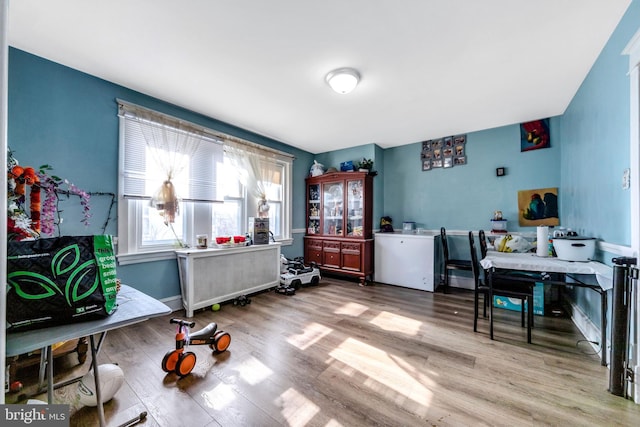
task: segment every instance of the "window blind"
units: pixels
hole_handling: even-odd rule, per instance
[[[138,106],[118,101],[121,131],[124,135],[121,150],[121,172],[123,176],[121,194],[127,198],[151,199],[157,189],[167,177],[154,159],[159,156],[180,157],[187,165],[171,178],[178,192],[179,198],[184,201],[201,202],[223,202],[216,181],[216,170],[223,161],[223,146],[220,140],[208,134],[206,129],[179,119]],[[163,128],[161,134],[173,143],[150,145],[147,139],[149,133],[157,132],[159,127]],[[174,142],[180,138],[180,143]]]

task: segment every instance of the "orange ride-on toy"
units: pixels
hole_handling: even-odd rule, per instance
[[[217,325],[214,321],[202,329],[192,334],[189,334],[189,328],[195,327],[195,322],[193,322],[174,318],[169,320],[171,324],[178,324],[176,336],[176,348],[166,353],[162,361],[162,369],[166,372],[174,372],[181,377],[188,375],[193,369],[196,363],[196,357],[195,353],[185,350],[186,345],[209,345],[215,354],[225,352],[229,346],[231,341],[231,337],[229,333],[217,330]]]

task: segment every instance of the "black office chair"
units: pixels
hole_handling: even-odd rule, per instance
[[[527,315],[526,327],[527,325],[527,342],[531,344],[531,330],[533,326],[533,291],[535,282],[527,280],[520,280],[515,274],[511,277],[507,278],[503,276],[499,278],[493,276],[492,281],[488,276],[484,282],[480,278],[481,267],[478,260],[473,232],[469,231],[469,240],[471,260],[471,265],[475,283],[474,308],[474,332],[477,332],[477,322],[479,311],[479,297],[482,293],[484,308],[483,313],[486,318],[486,308],[489,307],[490,330],[490,338],[493,339],[493,295],[511,298],[519,299],[521,303],[521,326],[525,327],[525,311]],[[527,308],[525,310],[525,301]]]
[[[487,254],[488,248],[487,242],[484,230],[479,230],[478,237],[479,235],[479,240],[481,255],[481,259],[485,258]]]
[[[469,241],[471,260],[471,264],[474,281],[474,332],[477,332],[477,321],[479,313],[479,297],[481,293],[483,296],[483,317],[487,318],[487,309],[489,302],[489,287],[480,277],[481,266],[478,261],[475,244],[474,236],[472,230],[469,233]]]
[[[444,293],[448,293],[449,285],[449,270],[459,270],[472,271],[471,264],[471,260],[453,259],[449,259],[449,253],[447,237],[445,228],[441,226],[441,238],[443,254],[444,275],[444,279],[441,283],[444,287]]]

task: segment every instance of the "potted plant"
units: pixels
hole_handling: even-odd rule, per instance
[[[371,172],[373,165],[373,160],[369,159],[367,159],[363,157],[362,161],[358,162],[358,170],[362,172]]]

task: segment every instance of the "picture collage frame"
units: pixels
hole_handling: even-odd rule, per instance
[[[456,166],[467,165],[466,146],[466,135],[455,135],[431,140],[423,141],[421,155],[420,157],[423,171],[428,171],[437,168],[450,168]]]

